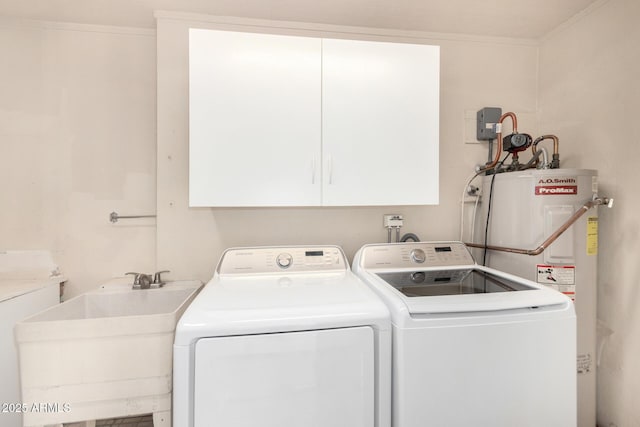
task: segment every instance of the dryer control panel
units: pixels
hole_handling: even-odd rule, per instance
[[[225,251],[216,270],[220,274],[249,274],[254,273],[258,274],[273,273],[302,273],[325,272],[348,271],[348,264],[341,248],[336,246],[294,246],[292,247],[233,248]]]
[[[461,242],[413,242],[401,244],[386,244],[366,245],[363,249],[360,265],[366,269],[400,269],[404,268],[412,270],[435,267],[468,266],[475,265],[475,261],[467,247]]]

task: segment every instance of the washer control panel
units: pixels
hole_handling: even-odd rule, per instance
[[[363,248],[360,263],[365,269],[382,268],[399,269],[403,268],[414,269],[449,266],[464,266],[475,265],[475,261],[467,247],[461,242],[414,242],[401,244],[384,244],[368,245]]]
[[[282,273],[305,272],[331,272],[348,270],[348,264],[342,249],[336,246],[295,246],[293,247],[270,247],[248,248],[236,248],[228,249],[223,255],[216,270],[220,274]]]

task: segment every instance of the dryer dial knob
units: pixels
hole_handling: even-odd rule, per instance
[[[410,253],[410,257],[413,262],[418,263],[424,263],[426,259],[426,255],[423,249],[413,249]]]
[[[288,268],[292,265],[293,261],[291,254],[287,253],[281,253],[276,257],[276,262],[279,267],[283,269],[287,269]]]

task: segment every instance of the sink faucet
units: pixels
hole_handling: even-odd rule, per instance
[[[134,272],[128,272],[127,275],[134,275],[134,280],[132,288],[135,289],[149,289],[153,280],[152,276],[147,274],[140,273]]]
[[[153,275],[135,272],[129,272],[125,274],[130,275],[134,275],[133,289],[149,289],[153,286],[159,288],[165,285],[165,284],[162,280],[161,274],[165,273],[169,273],[171,271],[165,270],[157,272]]]

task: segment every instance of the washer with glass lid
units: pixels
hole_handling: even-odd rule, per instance
[[[362,247],[355,256],[352,269],[385,302],[391,313],[393,342],[392,399],[392,424],[396,427],[451,427],[486,426],[497,427],[530,426],[565,427],[576,426],[576,318],[572,301],[563,294],[525,279],[477,264],[464,244],[459,242],[415,242],[398,244],[373,244]]]

